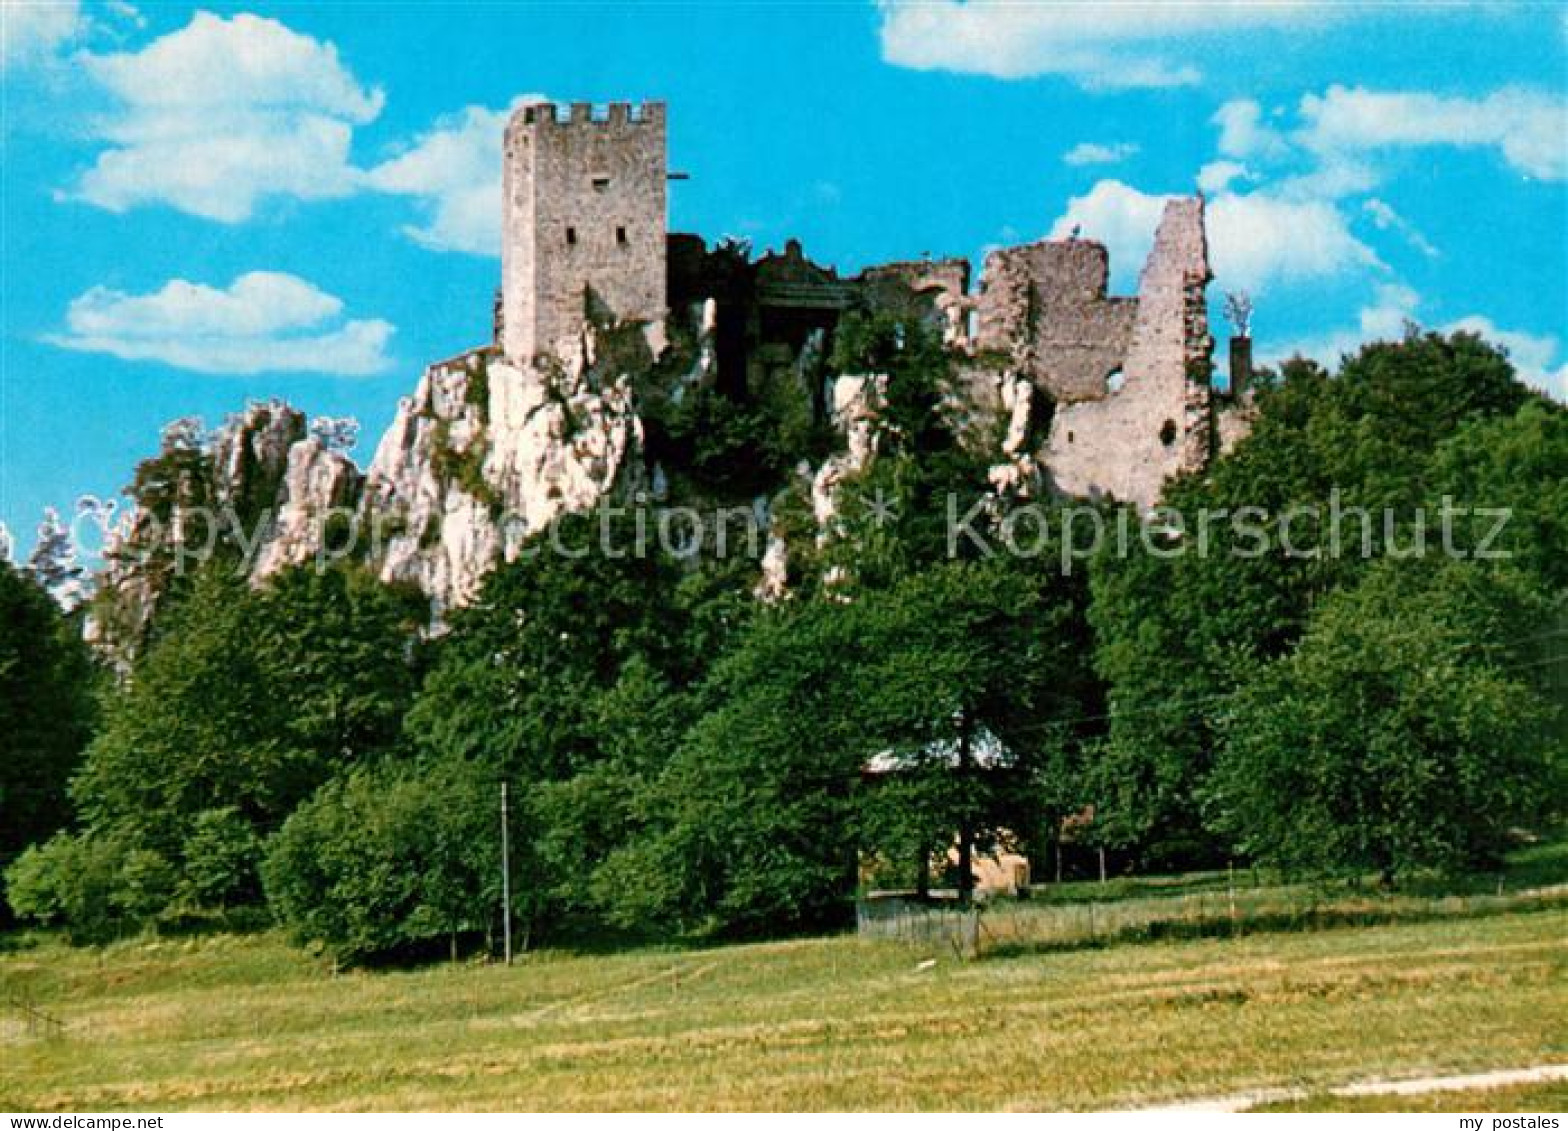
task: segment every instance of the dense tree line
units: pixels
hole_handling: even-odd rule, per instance
[[[51,598],[44,580],[0,558],[0,868],[7,864],[30,845],[42,841],[71,819],[67,783],[76,768],[93,726],[95,673],[76,618],[67,616]]]
[[[834,369],[888,374],[878,458],[843,484],[830,530],[793,539],[789,598],[759,602],[755,562],[600,551],[634,543],[633,517],[574,516],[488,577],[478,598],[429,639],[421,602],[351,567],[286,573],[253,590],[216,562],[174,593],[127,678],[98,683],[66,620],[27,576],[1,566],[0,702],[7,898],[18,914],[92,940],[149,924],[265,910],[297,937],[348,958],[476,944],[499,930],[498,784],[512,789],[512,878],[519,930],[530,944],[584,931],[654,935],[791,931],[842,923],[860,883],[968,889],[969,858],[1005,841],[1043,862],[1060,852],[1065,820],[1122,868],[1155,869],[1237,858],[1308,874],[1383,877],[1490,866],[1520,829],[1540,829],[1565,814],[1568,627],[1568,413],[1519,384],[1502,352],[1471,335],[1419,335],[1366,347],[1333,374],[1297,360],[1267,382],[1252,435],[1208,470],[1170,484],[1156,533],[1063,569],[1061,503],[1038,504],[1045,537],[1030,557],[996,554],[946,536],[947,497],[962,514],[981,504],[992,529],[1031,501],[988,495],[985,460],[955,402],[954,362],[920,326],[852,319],[835,348]],[[784,458],[749,431],[810,426],[798,414],[701,403],[661,417],[667,458],[691,448],[690,483],[716,474],[705,421],[725,419],[724,451],[765,450],[785,529],[810,505]],[[1318,507],[1288,547],[1220,521],[1205,554],[1172,515]],[[1469,551],[1488,541],[1500,557],[1445,552],[1440,536]],[[1512,510],[1502,530],[1483,508]]]

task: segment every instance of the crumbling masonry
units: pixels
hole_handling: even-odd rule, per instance
[[[544,355],[579,364],[595,324],[640,324],[654,353],[663,345],[666,319],[710,308],[719,382],[738,390],[757,387],[777,370],[801,370],[803,353],[822,356],[844,311],[902,305],[939,326],[949,344],[967,356],[971,387],[1013,415],[1007,466],[992,478],[1007,485],[1032,475],[1065,495],[1117,498],[1151,507],[1169,476],[1203,467],[1245,425],[1242,398],[1215,393],[1210,381],[1213,344],[1207,325],[1206,288],[1210,279],[1201,196],[1169,200],[1135,298],[1107,295],[1108,257],[1103,245],[1078,238],[997,249],[987,257],[979,288],[971,291],[969,263],[958,258],[878,265],[848,279],[807,259],[796,241],[753,262],[687,234],[666,234],[666,107],[657,101],[639,107],[535,104],[518,109],[506,130],[503,274],[497,344],[515,364],[532,364]]]

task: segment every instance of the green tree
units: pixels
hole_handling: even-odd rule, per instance
[[[563,779],[599,759],[594,707],[599,694],[613,687],[625,662],[640,655],[661,669],[679,663],[680,634],[672,596],[680,579],[679,566],[658,552],[649,532],[640,537],[630,518],[609,527],[609,554],[601,551],[599,513],[565,517],[552,534],[538,534],[521,557],[492,571],[473,605],[456,611],[434,667],[410,713],[407,733],[424,753],[482,762],[513,782]]]
[[[1002,559],[980,563],[952,563],[909,575],[888,591],[859,590],[854,600],[799,601],[765,612],[717,665],[697,696],[705,709],[667,765],[632,804],[641,819],[632,838],[595,872],[593,884],[609,914],[625,922],[686,930],[770,931],[841,923],[848,912],[862,858],[870,852],[915,863],[957,841],[966,864],[977,846],[1043,822],[1049,754],[1057,750],[1094,690],[1085,660],[1082,583],[1027,563]]]
[[[0,703],[0,868],[29,845],[42,842],[69,822],[71,813],[67,787],[95,724],[94,691],[97,678],[76,620],[66,617],[37,583],[6,561],[0,560]]]
[[[1456,513],[1454,544],[1468,552],[1487,545],[1487,553],[1529,572],[1546,592],[1568,592],[1568,410],[1545,400],[1533,400],[1512,416],[1484,418],[1468,422],[1438,448],[1423,476],[1428,502],[1435,507],[1449,497]]]
[[[261,895],[258,867],[262,854],[260,839],[254,826],[234,806],[200,812],[190,822],[190,830],[181,847],[182,873],[179,893],[182,902],[192,907],[218,910],[257,903]]]
[[[1323,601],[1298,649],[1268,665],[1238,693],[1223,722],[1221,753],[1207,796],[1216,824],[1252,857],[1308,872],[1355,875],[1374,870],[1387,881],[1419,869],[1457,870],[1492,863],[1509,843],[1508,831],[1565,808],[1565,750],[1550,726],[1561,705],[1546,701],[1531,675],[1540,649],[1528,647],[1548,605],[1515,574],[1486,574],[1461,564],[1388,561],[1372,571],[1363,583]]]
[[[293,813],[272,841],[262,870],[269,903],[278,919],[299,942],[321,946],[341,961],[352,962],[395,952],[416,952],[444,940],[456,958],[461,935],[492,928],[500,906],[500,851],[496,783],[472,764],[447,761],[417,765],[391,763],[356,769],[332,781]]]
[[[174,885],[174,871],[161,854],[139,846],[121,830],[74,834],[61,831],[44,843],[30,847],[6,870],[7,897],[17,917],[47,926],[63,927],[74,942],[99,943],[150,924],[167,903]]]
[[[852,314],[840,324],[831,365],[840,373],[872,375],[878,390],[868,393],[874,411],[877,452],[868,465],[836,487],[835,515],[823,550],[810,551],[801,537],[794,548],[815,567],[802,579],[808,592],[830,577],[839,595],[855,584],[873,590],[949,557],[949,514],[966,515],[987,493],[988,451],[966,441],[961,420],[972,404],[954,377],[953,361],[934,329],[919,319],[902,319],[886,315]],[[972,557],[974,549],[966,542],[960,542],[958,552]]]
[[[877,749],[876,739],[858,724],[853,708],[859,689],[851,674],[865,661],[863,643],[842,607],[814,602],[767,610],[717,665],[699,694],[709,707],[635,804],[642,821],[635,837],[612,852],[590,882],[609,919],[622,925],[669,930],[777,931],[845,922],[855,881],[857,807],[861,770]]]
[[[53,507],[45,508],[43,518],[36,530],[36,541],[25,570],[58,605],[69,612],[81,604],[86,594],[86,572],[78,562],[75,542],[70,531]]]
[[[279,573],[260,591],[253,647],[264,672],[269,694],[287,706],[286,735],[290,742],[313,753],[331,766],[391,750],[399,738],[404,717],[418,686],[423,655],[417,641],[430,613],[424,597],[412,586],[390,586],[355,566],[324,569],[298,568]]]
[[[218,568],[197,577],[189,596],[172,612],[158,641],[137,665],[129,683],[108,702],[103,728],[92,745],[72,788],[86,822],[93,828],[129,827],[143,844],[169,852],[177,851],[190,819],[202,811],[233,805],[255,824],[275,824],[311,789],[308,753],[285,740],[288,707],[270,693],[265,668],[253,644],[261,620],[259,602],[242,580]]]
[[[1329,595],[1352,585],[1387,552],[1390,535],[1401,552],[1410,546],[1418,508],[1425,508],[1434,527],[1441,498],[1430,491],[1429,469],[1462,434],[1496,426],[1539,398],[1517,381],[1504,353],[1470,334],[1411,334],[1401,341],[1372,343],[1344,361],[1337,377],[1308,362],[1287,362],[1280,381],[1259,396],[1259,415],[1251,434],[1206,472],[1168,484],[1163,501],[1185,519],[1185,530],[1132,544],[1127,554],[1106,553],[1095,563],[1093,607],[1097,668],[1111,689],[1108,739],[1090,765],[1097,809],[1092,835],[1152,868],[1214,860],[1224,849],[1206,827],[1196,797],[1213,764],[1220,721],[1232,692],[1249,684],[1263,666],[1289,653],[1304,634],[1315,607]],[[1524,481],[1550,474],[1550,458],[1516,468]],[[1298,507],[1305,519],[1292,522],[1290,547],[1280,538],[1280,518]],[[1217,516],[1206,534],[1197,529],[1202,514]],[[1334,509],[1344,516],[1335,553]]]
[[[602,911],[588,878],[645,822],[639,800],[649,781],[659,776],[700,707],[689,689],[752,615],[755,567],[746,559],[677,561],[660,552],[649,517],[640,537],[637,518],[593,513],[563,519],[556,530],[537,536],[523,556],[489,576],[476,603],[456,613],[436,664],[407,720],[409,742],[422,758],[465,760],[510,783],[521,826],[529,837],[529,873],[519,881],[537,915],[536,930]]]
[[[188,594],[167,612],[165,625],[136,665],[126,686],[109,699],[102,730],[93,741],[71,788],[87,826],[96,833],[111,829],[183,868],[182,896],[225,904],[257,889],[251,879],[259,860],[261,838],[277,829],[296,806],[333,775],[390,751],[416,682],[414,639],[421,610],[407,595],[352,571],[288,572],[258,591],[219,563],[194,576]]]
[[[914,836],[922,860],[956,840],[959,898],[971,897],[974,852],[995,847],[1005,833],[1036,840],[1042,829],[1064,814],[1047,802],[1074,794],[1060,753],[1083,735],[1079,720],[1094,713],[1099,693],[1090,666],[1083,579],[1037,563],[1004,555],[982,563],[953,562],[916,573],[885,591],[865,595],[853,614],[870,646],[870,663],[853,675],[862,689],[856,712],[863,728],[886,744],[877,759],[887,766],[887,780],[867,796],[873,827],[901,829],[906,842]]]

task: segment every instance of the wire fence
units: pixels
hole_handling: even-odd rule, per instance
[[[907,896],[880,896],[857,903],[857,929],[861,937],[893,940],[935,949],[950,949],[961,957],[1069,949],[1123,942],[1229,936],[1470,917],[1539,908],[1568,906],[1568,884],[1499,894],[1427,895],[1371,892],[1328,892],[1308,885],[1255,888],[1240,886],[1171,895],[1060,902],[1048,898],[994,899],[965,909],[952,900],[921,900]]]
[[[882,896],[859,900],[856,907],[857,933],[861,937],[883,939],[951,950],[963,958],[979,957],[980,948],[980,909],[976,904],[965,908],[954,901],[923,901],[914,897]]]
[[[0,997],[0,1039],[15,1041],[27,1039],[59,1039],[66,1034],[66,1025],[64,1021],[38,1006],[36,1002],[15,991],[9,991]]]

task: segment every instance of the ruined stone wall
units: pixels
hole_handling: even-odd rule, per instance
[[[553,104],[520,107],[509,123],[505,134],[503,185],[503,349],[507,356],[527,364],[541,351],[565,358],[573,355],[592,301],[595,316],[660,325],[666,311],[666,131],[664,103],[645,103],[634,112],[628,103],[613,103],[600,115],[588,103],[572,103],[566,122]]]
[[[969,261],[960,257],[893,262],[866,268],[856,280],[866,301],[872,306],[906,311],[931,320],[941,331],[945,343],[956,348],[969,347],[968,313],[971,307],[969,292],[971,269]]]
[[[1107,297],[1108,255],[1102,244],[1075,240],[1047,241],[992,251],[985,260],[981,293],[978,297],[976,348],[1009,356],[1015,371],[1023,373],[1059,403],[1102,398],[1108,391],[1107,378],[1124,363],[1137,313],[1136,299]]]
[[[922,259],[890,262],[867,267],[860,275],[861,282],[870,286],[889,279],[896,279],[917,293],[942,294],[954,299],[962,299],[968,291],[971,270],[969,261],[963,258],[949,257],[940,259]]]
[[[747,319],[747,386],[760,390],[768,377],[794,369],[812,387],[799,362],[832,331],[844,309],[861,307],[931,320],[967,361],[959,366],[958,383],[981,418],[1007,417],[1007,435],[990,478],[997,490],[1025,494],[1047,487],[1067,495],[1116,498],[1147,508],[1155,504],[1168,477],[1201,468],[1248,428],[1245,412],[1220,413],[1210,383],[1213,344],[1208,328],[1206,291],[1210,276],[1201,197],[1169,201],[1135,298],[1108,295],[1109,261],[1104,245],[1074,238],[1001,249],[988,255],[979,293],[969,291],[969,264],[963,259],[921,260],[875,265],[849,280],[807,259],[796,242],[749,265],[754,286],[734,291]],[[672,293],[701,293],[716,284],[708,259],[678,241],[672,267]]]
[[[1216,406],[1215,417],[1215,431],[1216,455],[1222,455],[1229,452],[1250,433],[1257,417],[1257,407],[1255,395],[1249,391],[1242,396],[1226,398],[1225,402]]]
[[[1174,198],[1167,203],[1152,250],[1141,277],[1135,318],[1122,368],[1124,379],[1118,391],[1100,400],[1061,406],[1053,418],[1043,462],[1056,489],[1087,498],[1110,496],[1146,507],[1153,506],[1167,477],[1202,467],[1213,454],[1215,443],[1209,376],[1212,346],[1207,323],[1205,290],[1210,277],[1201,198]]]

